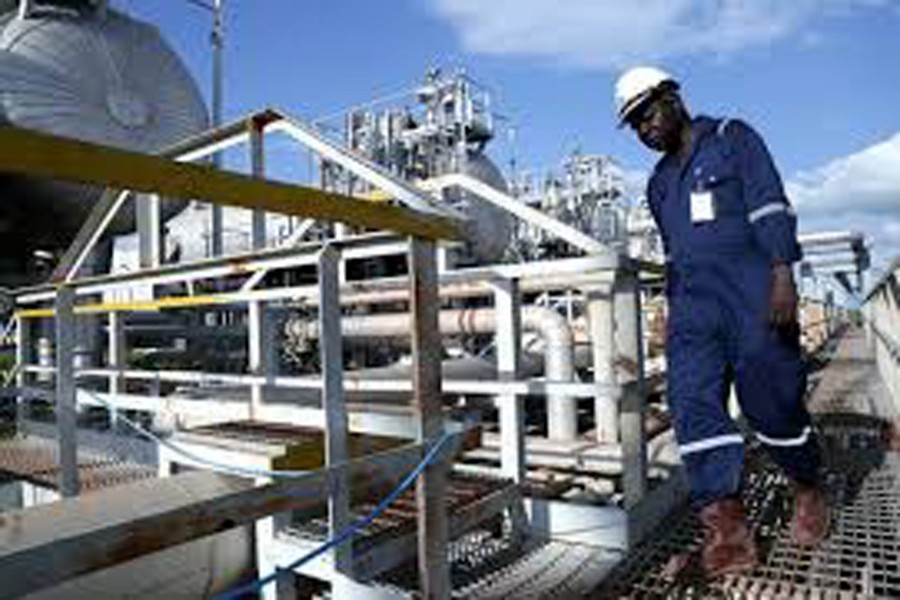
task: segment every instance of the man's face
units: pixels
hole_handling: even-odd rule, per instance
[[[634,109],[626,120],[644,145],[653,150],[665,153],[673,153],[680,149],[683,114],[678,96],[669,90],[652,95],[643,103]]]

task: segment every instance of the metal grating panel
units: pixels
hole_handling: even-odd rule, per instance
[[[748,462],[745,500],[760,543],[761,566],[747,575],[729,576],[712,583],[706,582],[694,556],[688,559],[686,567],[679,571],[667,567],[674,557],[685,557],[698,548],[702,537],[699,523],[686,507],[671,517],[667,529],[669,533],[642,546],[615,570],[593,597],[606,598],[900,598],[900,454],[883,451],[883,421],[860,415],[825,415],[816,420],[824,453],[827,484],[833,507],[833,525],[829,538],[816,549],[801,549],[790,542],[788,528],[791,503],[790,485],[764,457],[759,448],[752,449]]]
[[[496,570],[479,580],[477,584],[466,587],[455,586],[454,597],[479,600],[522,599],[535,599],[558,600],[584,598],[611,569],[621,556],[621,552],[578,544],[552,541],[541,545],[522,558],[503,568]]]
[[[57,486],[59,475],[58,445],[54,441],[32,437],[26,439],[18,438],[0,442],[0,474],[17,479],[23,479],[52,488]],[[130,483],[144,479],[157,477],[157,469],[153,467],[94,452],[88,452],[81,450],[79,454],[79,475],[82,491],[93,491]]]

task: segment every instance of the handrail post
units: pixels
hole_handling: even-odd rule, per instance
[[[647,459],[645,421],[646,405],[640,284],[638,274],[632,265],[624,266],[617,275],[614,291],[615,301],[617,356],[624,364],[619,373],[619,382],[622,388],[620,426],[621,430],[623,460],[623,484],[626,508],[632,508],[641,502],[647,491]]]
[[[32,323],[29,319],[22,316],[16,316],[16,363],[18,370],[16,374],[16,384],[20,390],[25,388],[29,382],[29,375],[25,367],[33,362],[33,348]],[[16,412],[17,426],[20,426],[26,415],[27,401],[26,396],[18,396],[17,401]]]
[[[161,216],[161,197],[156,194],[137,194],[134,199],[136,206],[136,218],[139,242],[139,262],[142,269],[150,269],[159,268],[163,261],[163,241]]]
[[[265,398],[266,386],[277,373],[277,362],[274,323],[268,302],[261,300],[251,300],[248,304],[248,331],[249,371],[252,375],[265,377],[265,381],[261,383],[252,383],[251,388],[251,398],[249,414],[251,420],[259,417]]]
[[[418,442],[423,443],[434,442],[443,431],[443,419],[441,395],[441,364],[442,348],[438,317],[439,304],[435,242],[418,238],[410,238],[410,289],[412,324],[413,382],[414,410],[418,426]],[[422,596],[430,600],[442,600],[450,597],[450,582],[447,549],[448,531],[445,500],[447,469],[443,463],[435,463],[427,466],[416,482],[419,572]]]
[[[496,343],[498,376],[501,381],[516,381],[520,374],[521,350],[521,298],[518,279],[504,279],[493,284],[496,319]],[[504,477],[508,477],[518,484],[524,483],[526,470],[525,422],[521,396],[514,394],[497,395],[497,400],[500,418],[501,454],[501,470]]]
[[[249,142],[250,152],[251,173],[253,177],[261,179],[265,178],[265,155],[264,134],[265,120],[251,117],[248,124],[250,136]],[[266,214],[264,210],[255,207],[252,211],[251,236],[251,246],[254,250],[266,247]]]
[[[618,395],[610,391],[616,383],[615,364],[615,331],[613,290],[611,281],[609,285],[597,285],[585,290],[587,302],[586,307],[593,361],[594,381],[598,388],[594,400],[595,438],[598,443],[609,443],[614,444],[619,442],[620,432]]]
[[[76,327],[74,311],[74,289],[67,285],[62,285],[57,289],[55,330],[56,336],[56,411],[58,434],[60,473],[59,480],[59,490],[63,497],[77,496],[79,492],[79,479],[77,453],[76,388],[74,369],[74,348],[76,340]]]
[[[326,245],[319,254],[318,269],[319,295],[320,359],[323,380],[322,401],[325,414],[325,451],[326,467],[330,469],[328,501],[329,513],[329,531],[332,538],[344,530],[350,522],[349,511],[349,492],[344,471],[330,470],[335,465],[348,461],[348,426],[343,384],[343,352],[341,332],[341,313],[338,274],[341,253],[331,245]],[[333,558],[337,572],[350,574],[352,567],[352,546],[343,543],[334,549]]]
[[[118,311],[109,311],[108,316],[108,353],[109,367],[118,371],[109,377],[109,390],[113,406],[110,409],[110,425],[113,430],[117,429],[118,421],[115,395],[125,392],[125,379],[120,372],[126,368],[126,340],[124,324],[125,313]]]

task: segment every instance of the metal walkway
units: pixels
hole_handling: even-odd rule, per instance
[[[761,548],[761,566],[747,575],[727,577],[712,583],[706,582],[698,566],[694,552],[699,546],[702,534],[697,519],[685,508],[670,517],[664,533],[631,553],[589,598],[900,598],[900,452],[890,451],[886,438],[888,419],[895,418],[889,397],[878,376],[861,332],[850,329],[841,337],[825,367],[817,374],[809,401],[819,429],[825,457],[826,479],[833,508],[833,526],[829,538],[815,550],[804,550],[791,543],[788,531],[791,501],[790,485],[756,446],[748,455],[745,497]],[[672,568],[687,557],[687,566]]]

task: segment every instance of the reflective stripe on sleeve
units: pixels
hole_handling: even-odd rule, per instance
[[[726,131],[727,126],[730,124],[731,120],[732,119],[724,118],[719,123],[717,126],[717,135],[720,137],[724,136]]]
[[[772,202],[752,211],[748,215],[748,219],[751,224],[763,218],[770,215],[784,212],[791,216],[795,215],[793,209],[788,205],[782,202]]]
[[[772,438],[760,433],[756,433],[756,437],[763,443],[770,446],[781,447],[792,447],[801,446],[807,443],[812,432],[811,427],[806,426],[800,435],[792,438]]]
[[[744,442],[742,434],[726,434],[712,437],[678,446],[681,456],[685,456],[696,453],[703,452],[720,447],[731,445],[743,445]]]

